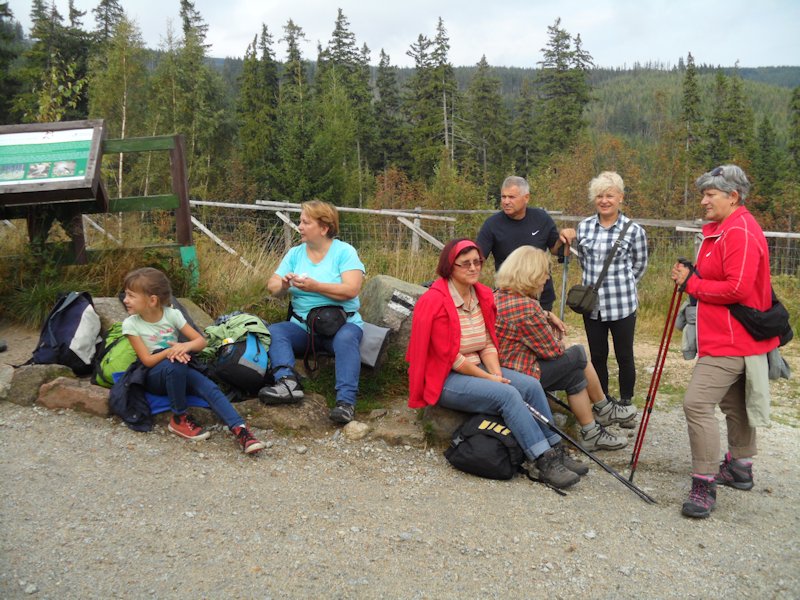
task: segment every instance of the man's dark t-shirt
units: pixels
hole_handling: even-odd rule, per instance
[[[498,212],[487,219],[482,226],[478,234],[477,243],[486,258],[492,253],[495,261],[495,269],[499,270],[501,265],[511,252],[524,245],[529,245],[547,251],[555,245],[559,237],[557,226],[545,210],[538,208],[527,207],[525,216],[519,220],[512,219],[502,212]],[[552,310],[555,296],[552,280],[548,279],[541,294],[540,303],[545,310]]]

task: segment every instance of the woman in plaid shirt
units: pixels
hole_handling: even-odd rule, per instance
[[[599,302],[592,313],[583,317],[592,362],[605,394],[609,393],[607,364],[609,355],[608,334],[613,338],[615,355],[619,368],[620,405],[631,405],[636,377],[633,342],[638,304],[637,287],[647,267],[648,257],[646,233],[640,225],[631,223],[610,265],[607,275],[599,288]],[[583,273],[582,280],[583,285],[594,285],[602,270],[606,257],[629,219],[619,210],[624,198],[624,182],[617,172],[603,172],[591,181],[589,188],[589,199],[595,206],[596,214],[580,222],[577,229],[577,249]],[[622,426],[634,427],[636,423],[632,420]]]
[[[536,377],[546,391],[566,390],[570,407],[581,426],[582,445],[588,450],[619,450],[627,445],[627,436],[616,436],[606,430],[605,426],[635,419],[636,409],[632,406],[621,406],[607,399],[593,366],[587,359],[585,349],[580,345],[565,346],[566,327],[562,321],[551,312],[543,309],[538,300],[550,275],[550,260],[544,251],[528,246],[523,246],[512,252],[494,278],[498,288],[494,295],[498,311],[496,329],[499,345],[500,364],[504,367]]]

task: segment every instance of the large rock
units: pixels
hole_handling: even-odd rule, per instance
[[[123,321],[128,315],[121,301],[116,297],[100,297],[93,298],[96,311],[100,317],[102,330],[105,333],[113,322]],[[201,332],[207,327],[213,324],[213,319],[204,311],[191,300],[187,298],[178,298],[178,300],[184,307]]]
[[[411,328],[411,316],[416,301],[427,289],[422,286],[406,282],[390,276],[379,275],[370,279],[364,286],[360,294],[361,307],[360,312],[365,321],[381,326],[390,328],[392,332],[387,347],[399,349],[404,354],[408,344]]]
[[[44,384],[60,377],[75,378],[74,374],[70,368],[66,366],[51,364],[43,365],[27,365],[19,367],[15,370],[7,397],[8,401],[24,406],[32,406],[38,398],[40,387]]]
[[[287,434],[293,433],[306,435],[321,436],[331,432],[338,427],[328,417],[329,409],[325,399],[322,395],[306,392],[304,400],[297,404],[275,405],[266,406],[257,400],[250,400],[235,405],[247,422],[253,426],[263,429],[272,429],[278,433]]]
[[[109,417],[108,398],[110,392],[106,389],[92,384],[87,380],[81,380],[65,377],[59,377],[54,380],[41,386],[37,402],[41,405],[51,409],[67,408],[102,417]]]
[[[449,444],[451,440],[453,432],[472,415],[468,413],[449,409],[435,405],[420,410],[420,419],[422,423],[422,427],[430,443],[440,446],[445,446]]]
[[[10,365],[4,364],[0,364],[0,400],[6,400],[11,387],[11,383],[14,375],[14,368]]]

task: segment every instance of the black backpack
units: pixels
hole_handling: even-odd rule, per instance
[[[443,453],[451,465],[462,471],[485,478],[507,480],[523,470],[521,466],[525,459],[525,455],[511,432],[499,416],[478,414],[471,417],[454,432],[450,447]]]
[[[99,317],[95,311],[91,295],[87,292],[73,292],[60,296],[44,323],[37,346],[31,358],[26,364],[60,364],[70,367],[77,376],[92,374],[94,358],[104,342],[100,335],[101,325]]]

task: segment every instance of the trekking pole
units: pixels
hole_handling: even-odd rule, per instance
[[[679,285],[675,284],[672,295],[653,373],[646,398],[641,420],[635,442],[630,464],[631,470],[629,477],[631,483],[638,464],[639,455],[643,446],[644,438],[652,411],[666,358],[680,306],[683,290]],[[685,264],[689,263],[687,259],[679,258],[678,262]]]
[[[563,257],[563,274],[560,304],[560,318],[563,322],[564,317],[567,291],[568,271],[570,256],[569,247],[565,246],[566,250]]]
[[[623,477],[615,470],[601,460],[585,449],[573,439],[553,424],[550,420],[529,404],[525,403],[526,406],[537,421],[545,425],[566,441],[567,441],[627,487],[644,501],[653,504],[658,503],[651,496]]]

